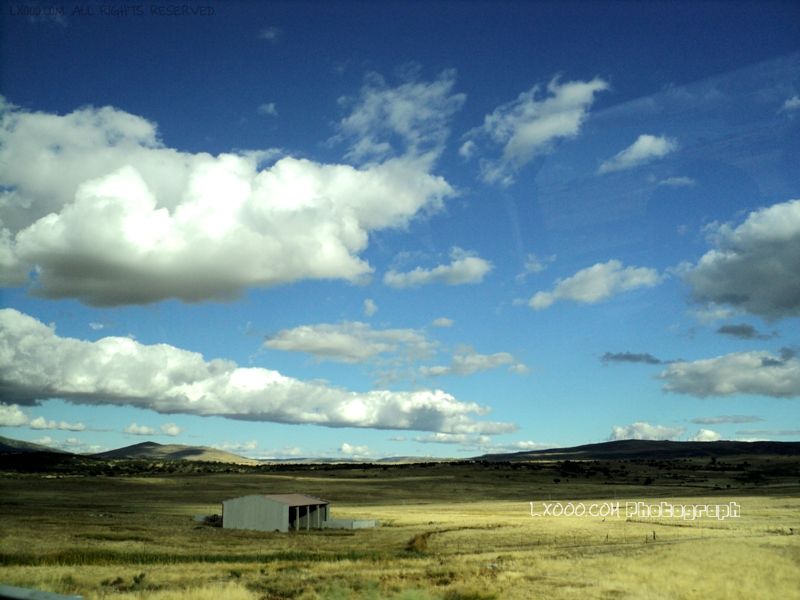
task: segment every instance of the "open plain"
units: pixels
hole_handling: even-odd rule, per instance
[[[38,472],[12,465],[0,477],[3,525],[0,529],[0,582],[96,599],[171,598],[292,599],[364,599],[697,598],[800,598],[800,476],[796,457],[775,457],[712,459],[503,462],[478,461],[384,465],[359,464],[242,466],[213,464],[123,461],[55,466]],[[245,494],[297,492],[330,499],[335,517],[380,519],[379,529],[303,531],[286,534],[227,530],[196,522],[193,515],[219,513],[221,500]],[[665,515],[632,515],[629,502],[674,506],[737,506],[737,514],[724,519],[706,513],[694,519]]]

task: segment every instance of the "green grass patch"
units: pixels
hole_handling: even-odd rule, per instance
[[[259,563],[282,562],[307,562],[312,563],[350,561],[381,561],[392,557],[385,552],[351,550],[327,553],[308,551],[281,551],[269,553],[237,554],[202,553],[187,553],[183,554],[141,551],[123,551],[107,549],[68,549],[59,552],[42,554],[11,553],[0,553],[0,566],[75,566],[98,565],[157,565],[195,563]]]

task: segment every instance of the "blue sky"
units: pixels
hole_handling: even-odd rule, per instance
[[[626,3],[441,2],[129,3],[5,3],[2,8],[0,170],[0,434],[82,452],[147,441],[216,446],[254,457],[319,456],[373,458],[402,455],[463,456],[629,438],[691,440],[800,439],[800,8],[793,2]]]

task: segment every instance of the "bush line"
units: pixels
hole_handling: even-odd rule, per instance
[[[371,560],[375,561],[390,558],[387,554],[373,551],[353,551],[330,553],[291,551],[276,552],[267,554],[181,554],[146,552],[126,552],[122,551],[81,549],[83,550],[68,550],[40,555],[19,553],[15,554],[0,553],[0,566],[35,566],[110,565],[149,564],[218,563],[263,563],[284,561],[289,562],[335,562],[347,560]]]

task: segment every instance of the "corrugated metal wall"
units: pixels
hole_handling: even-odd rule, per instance
[[[289,528],[289,507],[259,495],[252,495],[229,500],[223,502],[223,528],[287,532]]]

